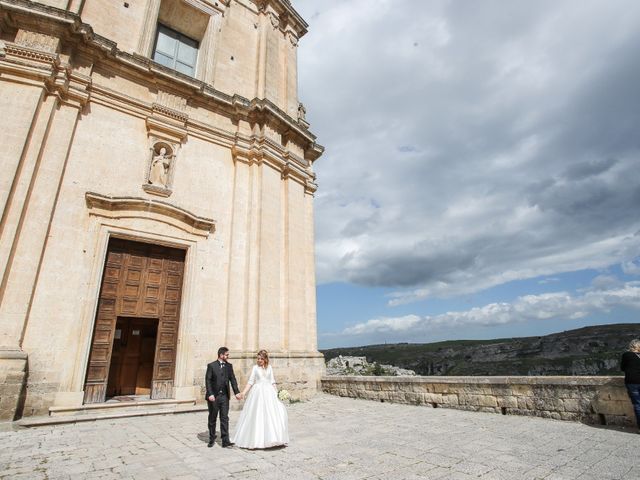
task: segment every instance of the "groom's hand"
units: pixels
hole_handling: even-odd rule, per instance
[[[208,398],[209,401],[214,402],[215,400],[215,399],[214,395],[210,395]]]
[[[241,400],[243,396],[241,395],[243,394],[238,393],[240,394],[236,394],[235,397],[237,400]]]

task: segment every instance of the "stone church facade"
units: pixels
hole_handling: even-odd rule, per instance
[[[314,161],[324,152],[309,129],[297,93],[297,44],[308,26],[287,0],[0,0],[0,418],[7,419],[46,414],[50,407],[79,407],[123,395],[202,402],[205,365],[215,358],[218,346],[227,345],[242,384],[259,348],[269,350],[277,379],[299,399],[315,392],[325,365],[317,349],[313,231]]]

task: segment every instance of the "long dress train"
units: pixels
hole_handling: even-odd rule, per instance
[[[260,449],[283,445],[289,443],[288,426],[288,417],[285,405],[278,399],[276,389],[272,386],[275,382],[272,367],[263,368],[256,365],[252,370],[248,384],[252,385],[237,423],[236,428],[231,440],[237,447],[252,449]]]

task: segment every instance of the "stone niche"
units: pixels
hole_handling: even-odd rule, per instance
[[[162,141],[154,141],[153,145],[151,146],[146,164],[146,169],[145,182],[141,187],[148,193],[164,197],[171,196],[176,160],[176,146],[168,142]]]

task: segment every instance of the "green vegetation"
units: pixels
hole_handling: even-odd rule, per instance
[[[618,364],[620,356],[631,339],[640,337],[640,324],[617,324],[588,327],[540,337],[508,338],[488,340],[457,340],[424,344],[404,343],[330,349],[323,352],[327,361],[339,355],[365,357],[372,365],[370,375],[384,375],[381,363],[413,370],[419,375],[603,375],[620,375]]]

